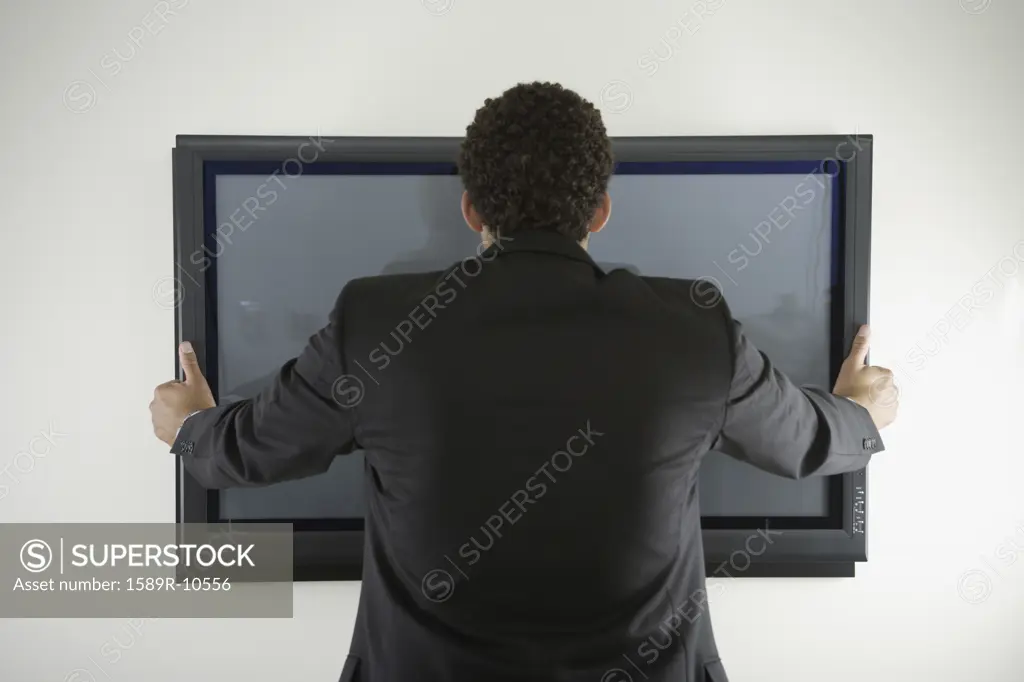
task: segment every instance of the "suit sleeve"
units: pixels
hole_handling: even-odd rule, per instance
[[[271,384],[255,397],[201,411],[187,419],[178,434],[171,452],[180,456],[188,472],[207,488],[222,488],[264,485],[316,475],[327,470],[336,456],[359,449],[355,439],[355,408],[361,398],[362,384],[346,372],[342,340],[342,292],[331,314],[328,325],[312,336],[301,354],[284,365]]]
[[[744,335],[741,325],[729,317],[730,341],[734,351],[733,375],[722,428],[712,448],[766,471],[792,479],[845,473],[865,467],[873,454],[884,449],[880,436],[867,410],[855,402],[818,388],[794,386]]]

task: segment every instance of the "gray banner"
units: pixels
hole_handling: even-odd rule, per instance
[[[290,524],[82,524],[0,524],[0,616],[15,618],[96,618],[119,617],[142,618],[288,618],[292,617],[292,528]]]

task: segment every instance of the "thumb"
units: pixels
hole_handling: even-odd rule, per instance
[[[205,379],[200,368],[197,357],[190,342],[186,341],[179,345],[179,356],[180,362],[184,375],[184,383],[191,385],[198,384],[205,384]]]
[[[862,367],[866,364],[866,359],[870,345],[870,327],[865,324],[860,327],[852,344],[851,351],[847,359],[848,363],[855,367]]]

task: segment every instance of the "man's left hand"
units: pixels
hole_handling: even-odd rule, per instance
[[[172,445],[180,428],[187,417],[194,412],[216,406],[210,387],[200,369],[197,358],[190,343],[186,341],[179,346],[179,356],[184,375],[184,381],[172,381],[159,385],[155,390],[155,395],[150,407],[154,431],[157,437],[168,445]]]

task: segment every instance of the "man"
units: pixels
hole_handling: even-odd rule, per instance
[[[257,398],[217,407],[187,342],[180,353],[186,380],[159,386],[152,406],[154,429],[199,481],[209,487],[260,485],[322,473],[335,457],[360,449],[366,452],[367,538],[361,600],[351,650],[341,680],[408,681],[620,681],[629,679],[622,657],[648,647],[644,680],[726,680],[707,613],[681,619],[682,602],[705,588],[696,484],[700,461],[713,448],[785,477],[823,476],[861,469],[882,446],[877,432],[896,417],[891,371],[865,365],[869,335],[862,329],[832,391],[795,387],[746,339],[723,300],[709,307],[706,287],[697,305],[692,281],[642,277],[624,269],[605,272],[587,255],[588,238],[606,225],[612,208],[607,189],[614,162],[599,111],[558,84],[521,84],[484,104],[468,128],[459,159],[465,220],[487,246],[480,255],[441,272],[362,278],[345,285],[327,324]],[[418,307],[433,311],[436,321],[398,352],[380,356],[381,343]],[[379,385],[354,394],[345,377],[375,352],[390,365]]]

